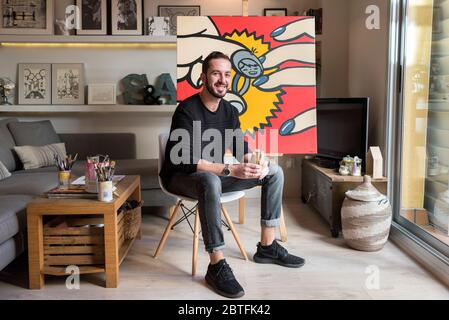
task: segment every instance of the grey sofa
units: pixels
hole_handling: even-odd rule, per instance
[[[117,174],[141,175],[141,192],[144,206],[171,206],[175,204],[175,199],[163,193],[159,186],[158,180],[157,159],[136,159],[136,143],[134,134],[124,133],[78,134],[55,134],[49,137],[48,127],[53,128],[49,121],[34,122],[34,123],[18,123],[17,119],[11,118],[0,120],[0,159],[12,174],[9,178],[0,181],[0,271],[23,252],[26,246],[26,206],[29,201],[57,185],[56,167],[48,167],[26,170],[22,170],[20,161],[12,150],[15,145],[22,145],[25,140],[33,145],[43,145],[58,142],[65,142],[67,154],[78,154],[80,160],[75,163],[72,169],[74,175],[80,176],[84,174],[84,170],[86,155],[107,154],[117,162]],[[41,127],[47,127],[47,133],[41,132]],[[26,130],[18,131],[24,124]]]

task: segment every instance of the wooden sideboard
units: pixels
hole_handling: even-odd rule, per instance
[[[363,182],[363,177],[349,176],[342,176],[334,169],[320,167],[315,159],[304,159],[302,163],[302,202],[310,204],[329,224],[332,237],[338,237],[341,227],[341,207],[345,196],[345,192],[355,188]],[[387,194],[387,178],[371,180],[373,184],[382,194]]]

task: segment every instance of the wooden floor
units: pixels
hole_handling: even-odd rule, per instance
[[[260,265],[250,261],[244,262],[230,232],[225,232],[227,246],[225,254],[237,278],[245,289],[246,294],[242,299],[449,299],[449,290],[441,284],[392,243],[390,242],[379,252],[372,253],[355,251],[345,246],[343,238],[335,239],[331,238],[326,224],[316,213],[298,201],[288,200],[284,205],[288,236],[287,248],[306,259],[306,265],[298,269],[285,268],[275,265]],[[143,239],[136,241],[128,256],[121,266],[119,289],[104,289],[103,284],[104,274],[82,275],[79,290],[66,290],[65,277],[47,277],[45,288],[37,291],[27,289],[26,257],[17,260],[0,273],[0,299],[216,299],[222,299],[206,286],[204,279],[208,261],[201,242],[197,276],[191,277],[192,234],[186,222],[173,230],[158,260],[152,257],[167,221],[162,215],[146,214],[144,218]],[[252,257],[259,238],[259,212],[260,206],[257,199],[247,199],[245,224],[236,227],[250,257]],[[379,270],[379,289],[367,288],[368,270]],[[226,207],[236,222],[237,220],[237,204],[231,204]]]

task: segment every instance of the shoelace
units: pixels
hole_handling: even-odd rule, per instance
[[[217,277],[226,281],[228,280],[232,280],[235,278],[232,271],[232,269],[226,262],[222,264],[217,272]]]
[[[283,247],[276,242],[278,241],[274,241],[275,245],[275,250],[278,257],[284,257],[288,255],[288,251]]]

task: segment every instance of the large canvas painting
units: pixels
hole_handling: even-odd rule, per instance
[[[229,56],[233,67],[231,85],[225,98],[239,111],[241,127],[246,133],[251,147],[264,149],[268,153],[297,154],[315,154],[317,149],[316,124],[316,69],[315,46],[315,24],[314,17],[178,17],[177,25],[178,35],[177,56],[178,76],[177,100],[181,101],[195,93],[200,91],[202,84],[200,78],[202,61],[211,51],[221,51]]]

